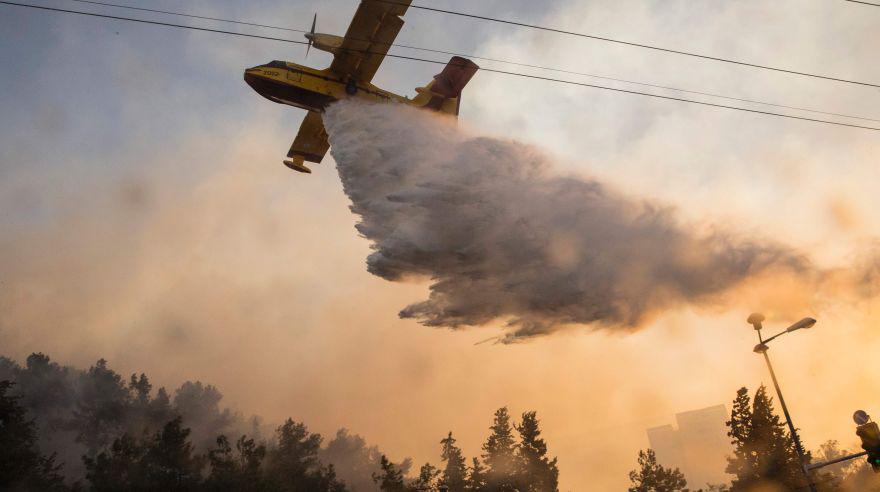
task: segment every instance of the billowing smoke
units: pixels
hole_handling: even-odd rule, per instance
[[[686,303],[701,303],[717,298],[747,278],[777,268],[796,273],[810,271],[808,260],[782,246],[761,245],[722,231],[703,231],[680,222],[672,208],[622,195],[597,181],[554,173],[551,158],[537,149],[515,141],[471,135],[446,119],[402,105],[369,105],[343,101],[328,109],[325,118],[334,157],[353,211],[362,219],[356,229],[372,243],[373,252],[367,260],[369,272],[391,281],[412,277],[432,279],[428,300],[407,306],[399,315],[428,325],[454,328],[503,320],[511,328],[504,342],[545,334],[567,324],[634,328],[658,310]]]

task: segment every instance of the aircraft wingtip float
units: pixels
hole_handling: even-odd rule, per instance
[[[309,41],[307,50],[313,47],[335,55],[329,68],[320,70],[285,61],[275,61],[245,70],[244,81],[261,95],[274,102],[294,106],[308,111],[284,163],[288,167],[299,172],[311,173],[305,162],[320,163],[329,148],[328,137],[322,121],[322,111],[333,102],[352,97],[375,102],[399,102],[455,116],[458,116],[461,92],[479,68],[469,59],[453,56],[444,69],[425,86],[416,89],[417,95],[412,99],[383,90],[373,85],[371,81],[404,23],[402,18],[412,0],[385,2],[378,0],[362,0],[344,37],[314,32],[316,16],[309,33],[304,34]]]

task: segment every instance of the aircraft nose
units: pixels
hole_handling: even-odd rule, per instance
[[[255,69],[259,67],[253,67],[255,68],[246,69],[244,73],[244,80],[248,85],[257,90],[258,77],[257,73],[258,73]]]
[[[244,78],[246,82],[250,82],[263,73],[263,66],[257,66],[245,69],[244,74]]]

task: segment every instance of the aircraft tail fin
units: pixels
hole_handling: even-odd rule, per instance
[[[460,96],[463,89],[475,74],[480,67],[470,60],[457,56],[453,56],[444,68],[442,72],[434,77],[435,82],[432,87],[432,91],[440,94],[448,98],[456,98]]]
[[[418,106],[453,115],[458,115],[462,90],[476,73],[480,67],[470,60],[457,56],[453,56],[441,72],[434,76],[434,80],[429,83],[426,87],[417,89],[418,95],[414,102]]]

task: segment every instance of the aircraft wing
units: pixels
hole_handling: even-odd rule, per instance
[[[401,18],[413,0],[362,0],[346,33],[338,54],[334,58],[329,69],[344,79],[353,79],[363,82],[370,82],[377,71],[388,50],[405,22]]]
[[[302,156],[305,161],[320,163],[329,148],[329,143],[327,134],[323,124],[322,118],[320,113],[309,111],[302,123],[298,133],[287,155],[289,157]]]

